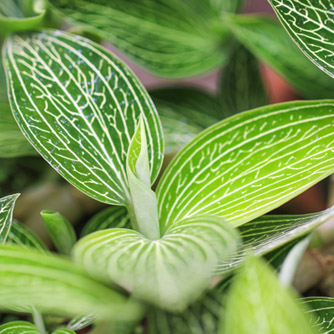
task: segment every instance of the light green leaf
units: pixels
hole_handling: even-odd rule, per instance
[[[315,99],[328,98],[334,98],[334,81],[314,66],[307,58],[303,56],[297,46],[293,43],[284,29],[279,23],[271,19],[263,17],[241,15],[239,16],[229,17],[228,22],[231,30],[239,40],[243,44],[260,59],[266,63],[286,79],[302,96]]]
[[[222,110],[225,116],[230,116],[242,111],[248,110],[268,104],[268,98],[263,84],[257,59],[249,51],[240,45],[233,54],[229,62],[223,70],[221,75],[219,91],[219,98]]]
[[[8,0],[0,2],[0,34],[7,34],[12,32],[29,31],[39,28],[42,24],[46,13],[43,0]]]
[[[20,223],[14,220],[13,221],[8,236],[6,243],[7,244],[13,244],[18,246],[22,248],[33,248],[42,252],[46,252],[47,248],[45,244],[31,231],[26,227]]]
[[[51,333],[54,334],[76,334],[75,332],[69,329],[59,329],[53,332]]]
[[[161,229],[166,229],[178,220],[199,215],[212,215],[224,217],[236,226],[244,224],[279,206],[334,172],[334,149],[333,134],[334,128],[333,101],[309,101],[307,102],[294,102],[269,106],[238,114],[219,123],[204,131],[182,150],[174,159],[160,180],[157,190]]]
[[[319,331],[323,334],[328,334],[333,333],[334,329],[334,324],[333,320],[334,316],[334,298],[324,297],[307,297],[309,298],[304,298],[299,301],[305,305],[308,309],[307,313],[313,317],[314,326],[318,327]]]
[[[38,153],[36,151],[23,135],[18,126],[13,116],[8,102],[0,102],[0,158],[8,158],[15,157],[36,155]]]
[[[11,97],[11,103],[14,115],[22,131],[36,149],[64,178],[86,194],[100,201],[110,204],[125,205],[128,199],[128,188],[125,167],[128,148],[140,115],[142,115],[146,129],[152,183],[159,172],[163,157],[163,145],[161,125],[156,111],[146,91],[127,67],[101,46],[81,37],[58,31],[49,31],[27,35],[14,35],[7,40],[5,47],[5,66]]]
[[[222,119],[221,109],[214,96],[212,96],[204,91],[196,88],[190,87],[174,86],[151,90],[150,94],[159,112],[163,127],[166,146],[166,153],[170,154],[174,153],[184,146],[205,128],[210,126]]]
[[[44,221],[47,230],[56,248],[61,254],[70,255],[72,248],[76,241],[76,235],[73,227],[68,221],[68,220],[59,213],[54,211],[45,210],[40,213]]]
[[[86,0],[74,0],[70,2],[66,2],[59,0],[51,0],[51,10],[74,25],[85,29],[107,40],[132,59],[151,71],[161,76],[170,77],[183,77],[196,75],[218,67],[226,61],[232,46],[230,42],[230,35],[219,17],[220,13],[211,6],[211,2],[207,1],[149,0],[98,0],[93,2]]]
[[[285,29],[286,29],[293,40],[311,61],[316,64],[319,68],[330,76],[334,78],[334,58],[333,54],[334,50],[333,42],[334,28],[334,17],[333,15],[334,9],[332,0],[301,0],[297,1],[289,0],[268,0],[272,6]]]
[[[37,327],[33,324],[28,322],[22,321],[13,321],[15,322],[11,322],[0,325],[0,333],[3,334],[40,334],[40,332]]]
[[[223,312],[223,316],[220,333],[223,334],[252,334],[256,333],[267,334],[297,333],[310,334],[321,333],[311,326],[308,318],[304,314],[304,310],[290,291],[284,289],[280,284],[273,270],[262,260],[254,257],[247,260],[233,282],[226,299],[226,306]]]
[[[44,254],[36,251],[10,246],[0,246],[1,257],[0,258],[0,309],[5,310],[10,310],[14,309],[20,312],[29,312],[32,304],[39,312],[44,313],[71,317],[90,313],[93,309],[95,313],[100,313],[102,317],[119,319],[122,318],[132,320],[137,317],[139,312],[138,305],[128,301],[123,296],[89,277],[76,267],[74,263],[51,254]]]
[[[13,214],[14,206],[16,201],[19,196],[19,194],[14,194],[16,195],[11,195],[4,197],[0,199],[0,241],[3,245],[6,241],[10,232],[11,226],[12,226]]]
[[[91,314],[84,316],[80,316],[73,318],[67,326],[68,328],[69,329],[73,331],[77,331],[90,325],[99,317],[96,314],[92,313]]]
[[[153,240],[159,239],[160,235],[156,193],[151,190],[150,183],[147,144],[145,130],[142,118],[140,118],[139,124],[130,144],[127,161],[127,173],[129,185],[131,200],[128,206],[129,215],[133,228],[144,235],[147,238]]]
[[[110,228],[131,228],[131,224],[127,209],[123,207],[107,207],[99,212],[88,221],[84,227],[82,231],[81,236],[85,236],[93,232]]]
[[[132,291],[134,296],[165,309],[174,310],[182,310],[191,302],[201,295],[207,285],[213,270],[218,263],[230,257],[236,250],[238,239],[236,232],[227,224],[223,221],[214,217],[194,217],[174,224],[160,240],[149,240],[136,231],[124,229],[110,229],[91,234],[79,241],[74,248],[74,257],[77,262],[83,265],[88,273],[107,282],[115,282],[127,290]]]

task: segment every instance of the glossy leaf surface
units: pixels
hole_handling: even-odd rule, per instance
[[[133,135],[140,115],[142,115],[147,132],[151,178],[152,183],[159,172],[163,154],[163,145],[161,127],[157,113],[147,93],[127,67],[102,47],[86,39],[58,31],[48,31],[26,35],[14,35],[7,40],[5,51],[5,67],[11,94],[11,103],[14,115],[23,133],[42,156],[67,180],[86,194],[100,201],[110,204],[126,204],[128,189],[125,168],[126,157],[129,143]]]
[[[333,41],[334,29],[333,2],[330,0],[298,0],[300,1],[286,0],[281,1],[275,0],[268,0],[274,9],[284,27],[298,46],[319,68],[332,77],[334,77],[334,50]]]
[[[161,239],[152,241],[145,238],[136,231],[124,229],[111,229],[98,232],[89,235],[78,242],[74,249],[74,259],[82,265],[91,276],[100,278],[107,282],[115,282],[124,288],[133,292],[134,296],[169,310],[181,310],[198,297],[207,286],[209,280],[213,270],[217,264],[232,255],[236,250],[238,242],[237,234],[230,226],[220,219],[212,217],[197,217],[174,224]]]
[[[40,334],[40,332],[37,327],[33,324],[28,322],[22,321],[14,321],[12,322],[11,322],[0,325],[0,333],[3,334]]]
[[[329,98],[334,98],[333,90],[334,84],[333,80],[311,63],[300,51],[297,46],[293,43],[284,29],[279,23],[271,19],[263,17],[241,15],[229,18],[229,26],[239,41],[260,59],[266,63],[286,79],[302,96],[314,99]]]
[[[332,173],[334,169],[334,144],[333,140],[334,120],[334,104],[330,101],[294,102],[269,106],[236,115],[221,122],[204,131],[189,144],[174,158],[161,179],[157,189],[161,228],[166,228],[181,219],[198,215],[212,215],[224,217],[237,227],[277,207]]]
[[[234,52],[229,62],[222,71],[220,80],[219,95],[220,105],[225,117],[230,116],[243,111],[266,105],[268,102],[268,98],[262,80],[260,72],[259,64],[255,56],[242,46],[239,46]]]
[[[320,333],[317,329],[311,326],[310,322],[294,295],[280,285],[274,271],[262,260],[254,257],[246,261],[244,266],[235,278],[229,291],[226,300],[226,306],[222,313],[223,317],[220,333],[223,334],[251,334],[255,333],[268,334],[295,333],[313,334]]]
[[[76,316],[82,314],[87,314],[93,310],[103,316],[119,318],[120,317],[130,318],[138,316],[138,310],[137,306],[127,302],[123,296],[99,283],[90,278],[79,269],[71,262],[60,258],[50,254],[44,254],[32,250],[24,249],[12,246],[0,246],[1,255],[0,260],[0,308],[4,310],[16,308],[14,309],[18,311],[27,312],[32,305],[42,313],[46,313],[63,316]]]
[[[228,42],[229,36],[227,30],[220,21],[219,13],[212,4],[216,1],[210,1],[146,0],[129,0],[125,2],[121,0],[99,0],[95,1],[79,0],[74,0],[70,2],[65,2],[58,0],[51,0],[55,12],[70,21],[73,25],[81,27],[100,36],[108,41],[131,58],[149,70],[161,76],[172,77],[184,77],[202,73],[219,66],[227,59],[230,46]]]
[[[13,214],[14,207],[17,197],[18,199],[19,194],[14,194],[16,195],[11,195],[4,197],[0,199],[0,242],[2,243],[6,243],[6,241],[10,232],[11,226],[12,226]]]

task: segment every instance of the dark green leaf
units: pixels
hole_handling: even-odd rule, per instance
[[[141,114],[146,128],[150,163],[151,181],[154,181],[159,172],[163,156],[163,145],[161,125],[156,111],[147,93],[129,69],[105,49],[86,39],[59,31],[50,31],[26,35],[14,35],[7,40],[5,51],[5,66],[11,94],[11,103],[14,115],[22,131],[37,150],[57,171],[71,183],[86,194],[100,201],[110,204],[125,205],[128,201],[128,189],[125,168],[128,147]]]
[[[76,334],[75,332],[69,329],[59,329],[53,332],[51,333],[54,334]]]
[[[57,212],[53,211],[45,211],[47,210],[41,212],[41,215],[44,221],[47,230],[56,248],[59,252],[63,254],[70,255],[72,248],[76,241],[76,237],[75,232],[73,226],[69,223],[67,219]]]
[[[11,229],[14,206],[16,201],[19,196],[19,194],[14,194],[16,195],[11,195],[4,197],[0,199],[0,242],[2,243],[6,243],[9,234]]]
[[[315,99],[326,98],[334,98],[334,81],[318,69],[305,57],[302,54],[298,48],[291,40],[282,26],[274,20],[263,17],[241,15],[229,18],[229,25],[231,29],[240,42],[246,46],[251,52],[270,66],[287,80],[302,96]]]
[[[160,180],[157,190],[161,228],[166,229],[179,219],[207,214],[225,217],[237,227],[264,214],[296,196],[334,171],[334,144],[333,140],[334,122],[334,103],[330,101],[309,101],[307,102],[294,102],[269,106],[238,114],[219,123],[204,131],[182,150],[174,159]]]

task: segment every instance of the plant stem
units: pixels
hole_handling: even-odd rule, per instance
[[[43,318],[41,314],[34,308],[36,307],[32,307],[32,314],[33,320],[36,326],[40,332],[40,334],[47,334],[44,324]]]

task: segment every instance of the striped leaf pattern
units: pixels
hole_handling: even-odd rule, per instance
[[[90,325],[99,317],[95,314],[91,313],[91,314],[84,316],[80,316],[73,318],[67,326],[68,328],[69,329],[73,331],[77,331]]]
[[[322,334],[329,334],[334,332],[334,321],[333,323],[334,315],[334,298],[324,297],[307,297],[309,298],[304,298],[299,301],[305,305],[308,309],[307,313],[313,317],[315,326],[317,326]]]
[[[163,145],[161,125],[156,111],[147,93],[127,67],[102,47],[83,38],[58,31],[47,31],[25,35],[14,35],[7,40],[5,48],[5,66],[11,97],[11,105],[16,119],[23,133],[37,150],[64,178],[86,194],[100,201],[110,204],[123,205],[127,203],[128,190],[125,166],[128,147],[135,130],[140,115],[142,115],[147,132],[151,181],[154,181],[159,171],[163,156]]]
[[[329,0],[268,0],[274,9],[281,22],[292,38],[295,42],[305,54],[309,58],[323,71],[334,78],[334,48],[333,44],[334,28],[334,11],[333,2]]]
[[[266,63],[287,80],[302,96],[313,99],[334,98],[333,88],[334,86],[333,80],[313,65],[311,61],[304,57],[296,45],[293,43],[284,29],[277,21],[269,18],[246,15],[238,15],[229,18],[229,27],[239,41],[260,59]]]
[[[12,221],[14,206],[19,194],[14,194],[16,195],[11,195],[4,197],[0,199],[0,242],[2,243],[6,243],[12,224]]]
[[[205,1],[193,0],[189,1],[167,0],[116,0],[74,0],[70,2],[66,2],[59,0],[51,0],[52,8],[55,13],[60,15],[74,25],[94,33],[107,40],[131,58],[149,70],[161,76],[170,77],[185,77],[203,73],[222,64],[228,57],[231,47],[227,30],[221,22],[218,9],[211,5],[216,1]]]
[[[258,217],[289,200],[333,172],[334,168],[334,142],[333,138],[334,122],[334,103],[330,101],[294,102],[269,106],[236,115],[221,122],[204,131],[179,153],[169,166],[160,181],[157,190],[161,228],[166,229],[178,220],[199,215],[212,215],[224,217],[236,226],[241,225]]]
[[[48,250],[45,244],[31,231],[26,227],[20,223],[14,220],[13,221],[6,242],[6,244],[13,244],[18,246],[22,248],[33,248],[42,252],[47,252]]]
[[[160,240],[149,240],[134,230],[120,229],[115,228],[94,233],[80,240],[74,248],[74,259],[84,267],[89,274],[107,282],[115,282],[127,290],[132,291],[133,295],[157,306],[171,310],[181,310],[198,297],[206,287],[216,265],[230,256],[236,251],[238,240],[237,234],[230,226],[220,219],[213,217],[196,217],[179,222],[173,225]]]
[[[59,329],[53,332],[51,333],[54,334],[75,334],[75,332],[69,329]]]
[[[13,309],[20,312],[28,312],[32,305],[42,313],[71,317],[90,313],[92,309],[103,317],[111,318],[109,317],[132,319],[137,317],[139,310],[136,304],[128,302],[123,296],[88,277],[70,261],[55,256],[51,254],[43,254],[37,251],[30,250],[7,245],[5,246],[0,246],[0,309],[4,310]]]
[[[22,321],[14,321],[12,322],[11,322],[0,325],[0,333],[3,334],[40,334],[40,332],[37,327],[33,324],[28,322]]]

